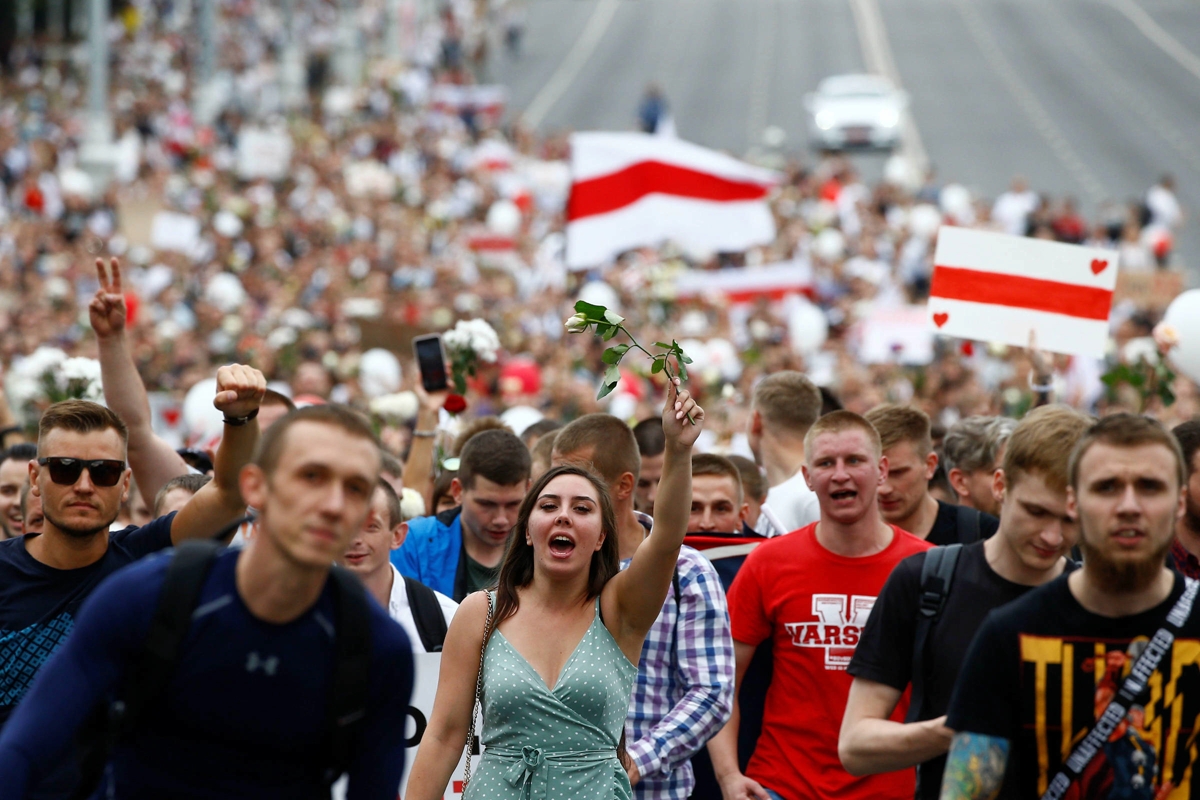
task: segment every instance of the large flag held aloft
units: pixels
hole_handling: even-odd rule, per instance
[[[722,153],[672,138],[636,133],[581,133],[571,136],[572,189],[567,211],[567,263],[572,268],[600,265],[627,250],[671,240],[687,248],[715,252],[738,252],[757,245],[769,244],[775,237],[775,225],[765,198],[782,179],[778,173],[749,165]]]
[[[1038,346],[1049,351],[1084,356],[1103,357],[1107,345],[1109,317],[1118,270],[1118,255],[1115,251],[943,225],[939,231],[928,306],[930,324],[938,333],[964,338],[1027,347],[1034,331]]]

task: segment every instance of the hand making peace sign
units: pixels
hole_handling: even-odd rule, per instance
[[[111,281],[106,271],[103,259],[96,258],[96,266],[100,287],[89,305],[89,320],[99,339],[103,339],[121,334],[125,331],[127,312],[125,300],[122,289],[119,261],[113,256],[110,260]]]

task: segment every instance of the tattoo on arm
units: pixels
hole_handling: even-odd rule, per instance
[[[998,795],[1004,780],[1010,746],[1009,740],[1001,738],[969,733],[959,733],[954,736],[948,756],[939,800],[994,800]]]

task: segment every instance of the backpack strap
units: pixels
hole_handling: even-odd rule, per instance
[[[928,550],[922,567],[918,613],[913,647],[910,703],[906,722],[918,721],[925,699],[925,678],[923,666],[924,654],[927,647],[930,630],[942,612],[950,590],[962,544],[954,544]]]
[[[331,570],[337,606],[334,670],[327,725],[330,746],[329,757],[323,776],[327,785],[332,786],[349,768],[366,714],[371,653],[370,614],[366,592],[358,578],[342,567],[334,566]]]
[[[981,526],[981,512],[976,509],[959,504],[956,509],[958,537],[958,542],[962,544],[970,544],[982,539]]]
[[[131,664],[122,684],[119,696],[110,704],[97,710],[81,735],[82,744],[81,779],[74,798],[88,798],[98,784],[115,747],[139,724],[148,708],[156,706],[175,672],[183,642],[191,625],[192,616],[201,591],[221,546],[217,541],[192,540],[178,544],[167,569],[157,606],[141,650]]]
[[[416,580],[399,576],[404,583],[406,594],[423,647],[426,652],[441,652],[448,629],[438,598],[433,590]]]

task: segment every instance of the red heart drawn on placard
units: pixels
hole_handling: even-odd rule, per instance
[[[177,408],[168,408],[163,411],[163,417],[169,426],[173,427],[178,423],[181,416],[181,410]]]
[[[1109,261],[1100,259],[1092,259],[1090,267],[1093,274],[1098,275],[1106,269]]]
[[[947,322],[949,318],[949,314],[943,312],[941,313],[935,313],[933,316],[933,320],[936,326],[940,328]]]

